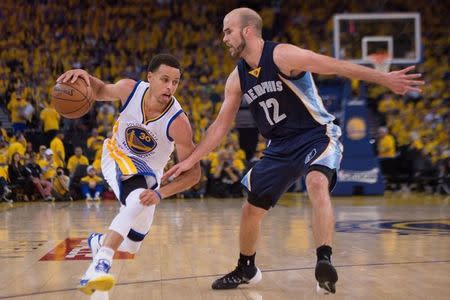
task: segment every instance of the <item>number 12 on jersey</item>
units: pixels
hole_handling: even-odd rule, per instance
[[[287,117],[284,113],[280,115],[279,112],[279,105],[278,101],[274,98],[271,98],[264,101],[259,102],[259,104],[263,109],[268,122],[272,126],[278,123]],[[273,114],[272,118],[271,118],[269,109],[273,107]]]

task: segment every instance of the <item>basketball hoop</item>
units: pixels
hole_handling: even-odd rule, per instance
[[[388,73],[390,68],[391,60],[391,56],[387,53],[384,52],[380,53],[374,53],[367,56],[368,60],[370,60],[372,64],[373,64],[375,69],[381,72]]]

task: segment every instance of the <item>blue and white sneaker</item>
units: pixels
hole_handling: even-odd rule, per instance
[[[101,247],[103,243],[103,236],[105,235],[98,233],[91,233],[88,238],[87,241],[92,254],[92,255],[93,260],[98,251]]]
[[[96,291],[108,291],[114,287],[115,283],[115,279],[113,275],[109,274],[109,271],[111,267],[111,263],[106,259],[99,259],[98,261],[94,260],[91,264],[81,280],[79,285],[78,290],[88,295],[92,295]]]

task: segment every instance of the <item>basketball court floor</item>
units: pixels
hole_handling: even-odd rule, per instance
[[[243,199],[167,199],[157,207],[154,224],[140,252],[134,258],[120,252],[111,269],[117,280],[117,286],[109,293],[95,293],[91,299],[234,299],[349,299],[447,299],[450,279],[450,214],[449,197],[414,194],[389,193],[382,197],[333,198],[336,215],[336,230],[333,260],[339,274],[336,296],[316,296],[314,279],[315,251],[310,224],[310,206],[305,196],[298,194],[287,194],[269,214],[263,224],[263,234],[257,254],[257,262],[263,273],[263,279],[258,285],[234,290],[218,291],[210,289],[212,281],[235,267],[238,254],[238,237],[240,210]],[[76,290],[78,280],[86,269],[91,258],[85,239],[91,231],[104,231],[119,207],[115,201],[104,201],[97,203],[75,202],[69,203],[51,203],[47,202],[0,204],[0,299],[90,299]]]

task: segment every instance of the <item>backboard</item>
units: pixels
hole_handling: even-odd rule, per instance
[[[386,53],[390,55],[391,59],[390,63],[398,65],[416,64],[420,62],[422,58],[421,27],[420,13],[359,13],[357,14],[336,14],[334,17],[334,56],[339,59],[347,60],[359,64],[370,64],[369,55],[376,53]]]

